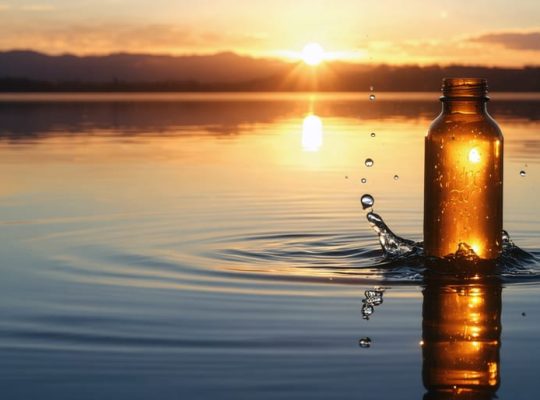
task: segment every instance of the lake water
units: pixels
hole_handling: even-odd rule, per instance
[[[466,282],[424,277],[418,266],[402,264],[398,272],[381,262],[383,255],[359,201],[364,192],[374,195],[375,209],[398,235],[415,240],[422,240],[423,151],[425,131],[440,109],[437,93],[376,93],[376,102],[364,94],[212,94],[0,95],[0,391],[5,399],[390,399],[534,398],[539,371],[540,289],[536,260],[512,274]],[[540,254],[540,211],[535,188],[540,187],[540,94],[493,94],[488,107],[505,134],[504,225],[515,243],[533,258]],[[365,167],[366,157],[374,160],[373,167]],[[382,303],[377,288],[385,288]]]

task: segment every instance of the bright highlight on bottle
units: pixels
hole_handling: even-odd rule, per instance
[[[471,149],[469,153],[468,158],[471,163],[479,163],[481,160],[480,154],[478,150],[479,149],[474,148],[472,149]]]
[[[325,57],[325,52],[323,48],[317,43],[308,43],[303,49],[301,53],[302,60],[307,64],[313,66],[319,65],[323,61]]]

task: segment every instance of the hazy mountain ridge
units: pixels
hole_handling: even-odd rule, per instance
[[[116,80],[132,82],[181,81],[220,82],[231,82],[259,78],[283,71],[288,64],[276,60],[258,59],[242,56],[229,52],[220,53],[213,55],[176,56],[118,53],[102,56],[86,56],[82,57],[68,54],[64,55],[53,56],[31,51],[0,52],[0,77],[23,78],[40,81],[58,82],[63,81],[96,82],[110,82]]]
[[[474,76],[487,78],[492,91],[540,91],[540,67],[527,67],[522,69],[473,66],[422,66],[408,65],[400,66],[380,65],[372,66],[342,62],[329,62],[315,69],[300,63],[290,63],[274,59],[261,59],[243,56],[228,52],[211,55],[195,55],[177,56],[119,53],[102,56],[48,55],[32,51],[16,51],[0,52],[0,91],[228,91],[300,91],[309,90],[332,91],[364,91],[373,85],[379,91],[431,91],[439,89],[442,78],[446,76]]]

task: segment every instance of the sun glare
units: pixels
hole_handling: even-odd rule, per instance
[[[321,148],[323,140],[323,125],[321,120],[317,115],[310,114],[304,118],[303,122],[302,133],[302,146],[305,151],[312,152],[316,152]]]
[[[323,61],[325,57],[325,53],[322,47],[317,43],[308,43],[303,49],[301,53],[301,57],[306,64],[313,66],[319,65]]]

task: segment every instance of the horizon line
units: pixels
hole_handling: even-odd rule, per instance
[[[97,58],[101,58],[113,56],[146,56],[155,57],[180,58],[198,58],[211,57],[229,54],[241,58],[263,61],[281,62],[285,64],[295,65],[296,64],[304,64],[302,60],[295,60],[287,57],[271,56],[256,56],[232,50],[226,50],[204,53],[185,53],[181,54],[173,53],[132,52],[128,51],[116,51],[108,53],[82,53],[68,52],[54,53],[28,48],[12,48],[10,49],[0,49],[0,54],[15,53],[31,53],[51,57]],[[497,69],[518,69],[536,68],[540,67],[540,62],[537,64],[524,64],[520,66],[508,66],[489,64],[443,63],[398,63],[365,61],[357,62],[349,60],[331,59],[333,60],[325,60],[323,64],[340,64],[370,67],[390,66],[395,67],[442,67],[440,68],[455,67],[484,68]]]

